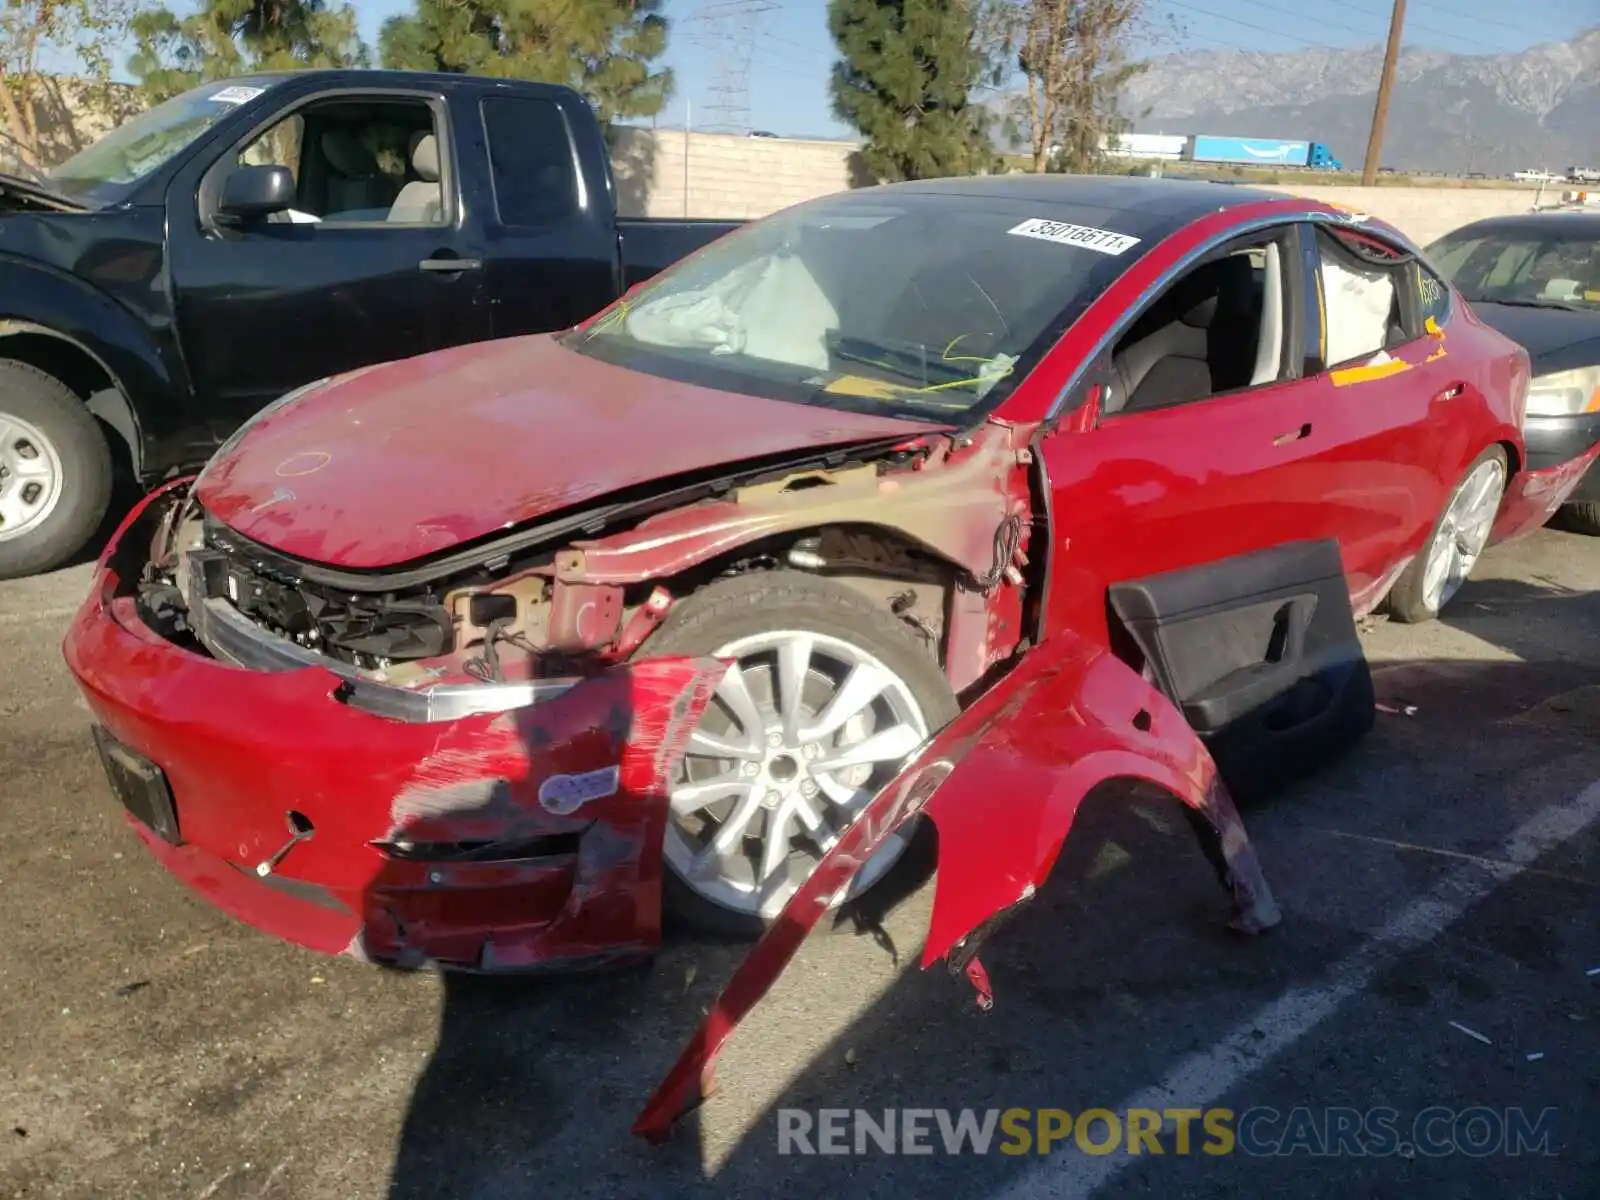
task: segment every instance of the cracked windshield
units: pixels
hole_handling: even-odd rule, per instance
[[[1040,205],[986,200],[982,208],[955,194],[910,193],[875,200],[813,203],[724,238],[615,309],[568,344],[633,369],[729,390],[833,407],[943,418],[976,415],[997,405],[1059,334],[1137,254],[1102,255],[1044,241],[1019,230]],[[1051,219],[1102,227],[1111,213],[1087,209],[1075,213],[1050,211]]]

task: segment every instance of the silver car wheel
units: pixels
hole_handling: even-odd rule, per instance
[[[1486,546],[1498,512],[1506,481],[1505,463],[1498,457],[1490,457],[1481,462],[1457,488],[1430,544],[1423,577],[1423,601],[1436,614],[1452,598],[1469,576]]]
[[[773,918],[855,816],[930,735],[925,717],[909,685],[869,652],[838,637],[786,629],[739,639],[714,651],[716,657],[735,660],[689,742],[688,753],[671,789],[665,856],[669,868],[703,899],[742,914]],[[896,834],[864,865],[843,901],[876,883],[905,850],[908,834]]]
[[[19,417],[0,411],[0,541],[21,537],[32,531],[48,518],[60,502],[63,488],[63,469],[58,451],[37,427]]]

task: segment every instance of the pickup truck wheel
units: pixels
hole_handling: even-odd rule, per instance
[[[1592,536],[1600,536],[1600,502],[1580,502],[1565,505],[1560,513],[1561,523],[1569,531]]]
[[[57,379],[21,362],[0,361],[0,579],[22,577],[58,567],[84,548],[106,514],[113,484],[112,457],[101,428],[79,397]]]
[[[769,571],[719,580],[681,601],[641,651],[652,656],[708,654],[735,660],[690,740],[689,751],[673,779],[665,844],[664,903],[671,916],[704,932],[737,937],[758,936],[855,815],[924,741],[958,713],[957,701],[935,658],[904,624],[860,593],[833,581],[792,571]],[[845,900],[893,891],[926,868],[926,853],[906,853],[915,841],[926,850],[927,840],[904,828],[864,865]]]
[[[1506,453],[1497,446],[1485,450],[1474,460],[1452,493],[1421,552],[1407,567],[1390,591],[1386,604],[1391,618],[1402,623],[1418,623],[1435,618],[1470,575],[1489,540],[1504,493],[1507,477]]]

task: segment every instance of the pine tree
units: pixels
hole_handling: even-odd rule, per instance
[[[653,66],[666,49],[668,26],[660,0],[419,0],[415,14],[388,19],[380,35],[380,55],[384,66],[462,72],[569,85],[588,96],[603,122],[659,114],[672,93],[672,71]]]
[[[830,87],[835,114],[863,135],[862,159],[869,172],[881,182],[973,173],[988,169],[992,162],[986,110],[971,100],[971,92],[985,80],[986,60],[975,28],[973,0],[829,0],[828,25],[842,58],[834,66]]]
[[[147,98],[157,102],[203,82],[252,71],[324,67],[357,67],[369,65],[370,57],[358,34],[354,7],[322,0],[203,0],[199,11],[181,18],[163,7],[142,12],[132,21],[136,47],[129,64]]]

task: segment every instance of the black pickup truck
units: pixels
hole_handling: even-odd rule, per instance
[[[47,570],[79,554],[105,518],[119,467],[144,487],[200,465],[243,420],[281,394],[328,375],[474,341],[564,328],[595,312],[627,289],[732,228],[737,222],[620,219],[607,145],[591,106],[572,89],[467,76],[378,71],[332,70],[251,75],[198,87],[143,113],[46,173],[0,174],[0,579]]]

